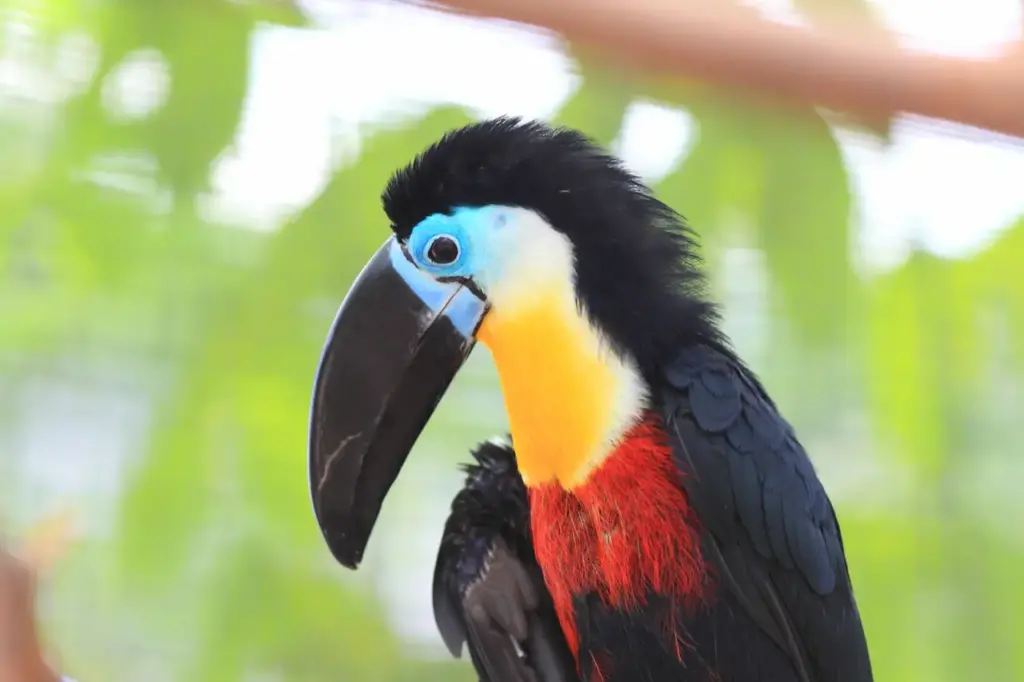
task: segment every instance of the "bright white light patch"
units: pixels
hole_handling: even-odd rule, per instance
[[[693,117],[684,111],[645,101],[633,102],[627,109],[622,129],[617,140],[612,145],[613,150],[633,172],[638,174],[647,183],[654,184],[674,168],[682,157],[688,153],[696,138],[696,128]]]

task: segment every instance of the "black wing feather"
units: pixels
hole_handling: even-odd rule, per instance
[[[467,477],[464,488],[455,496],[443,536],[434,573],[433,596],[435,619],[448,650],[458,658],[465,642],[481,682],[578,682],[574,664],[533,552],[526,490],[517,469],[513,450],[508,446],[491,442],[482,444],[472,453],[477,463],[466,467]]]
[[[727,352],[701,346],[687,348],[664,372],[668,384],[662,398],[666,421],[688,496],[704,526],[706,551],[727,585],[759,626],[790,656],[801,678],[807,682],[870,682],[872,675],[867,647],[848,574],[838,522],[829,499],[792,427],[784,420],[753,374]]]

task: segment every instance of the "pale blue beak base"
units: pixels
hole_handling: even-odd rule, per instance
[[[459,332],[468,339],[472,338],[487,311],[487,303],[479,298],[474,292],[458,282],[440,282],[416,267],[407,257],[397,239],[393,237],[388,240],[387,247],[391,264],[394,269],[410,288],[435,314],[448,318]]]

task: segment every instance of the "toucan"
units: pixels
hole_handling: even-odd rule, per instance
[[[705,288],[695,232],[616,157],[576,130],[513,117],[497,117],[450,131],[395,173],[384,189],[381,202],[393,233],[358,275],[336,315],[320,359],[312,396],[308,469],[313,509],[326,543],[338,563],[357,568],[386,495],[442,396],[478,340],[489,349],[496,367],[509,423],[509,438],[479,445],[444,530],[434,578],[434,612],[444,640],[457,655],[465,641],[482,682],[870,682],[872,669],[835,511],[802,444],[759,380],[734,351]]]

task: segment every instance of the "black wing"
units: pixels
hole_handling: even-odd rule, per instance
[[[757,624],[787,653],[804,682],[871,682],[872,674],[866,641],[849,577],[839,526],[830,501],[803,447],[753,374],[728,354],[703,346],[685,350],[665,372],[668,386],[663,396],[666,423],[689,499],[705,526],[704,545],[723,580]]]
[[[532,548],[527,492],[516,467],[514,452],[510,446],[493,442],[482,444],[472,453],[477,463],[466,467],[467,477],[464,488],[456,495],[443,535],[434,575],[433,596],[435,619],[445,643],[454,656],[459,658],[463,643],[467,641],[471,659],[482,682],[578,682],[575,665],[564,638]]]

